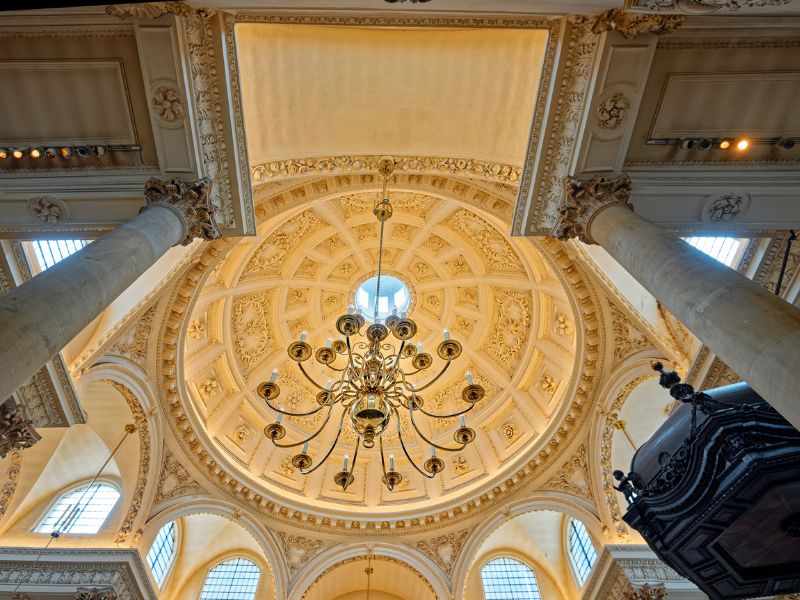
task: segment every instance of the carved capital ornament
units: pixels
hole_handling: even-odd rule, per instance
[[[0,458],[5,458],[8,453],[14,450],[22,450],[32,446],[41,439],[39,435],[32,426],[32,422],[27,416],[24,406],[20,405],[14,406],[10,401],[0,405]]]
[[[567,176],[563,181],[564,198],[558,210],[558,218],[550,236],[562,240],[576,238],[587,244],[596,244],[590,233],[591,224],[596,215],[602,210],[614,205],[622,205],[631,208],[629,201],[631,183],[628,175],[622,175],[613,179],[607,179],[596,175],[589,181]]]
[[[672,32],[682,24],[685,16],[679,15],[664,15],[646,14],[625,12],[621,9],[612,9],[592,17],[587,17],[587,22],[594,34],[600,34],[610,30],[617,31],[628,39],[633,39],[641,34],[651,33],[661,35]]]
[[[154,178],[149,179],[145,187],[145,198],[147,205],[142,210],[146,210],[154,205],[164,206],[179,215],[184,221],[186,232],[185,238],[181,241],[181,245],[189,245],[196,237],[208,241],[220,238],[222,234],[215,220],[216,207],[211,204],[209,196],[213,181],[207,177],[188,184],[180,179],[173,179],[168,182]]]

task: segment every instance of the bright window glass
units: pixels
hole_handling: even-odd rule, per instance
[[[246,559],[238,557],[218,564],[209,572],[200,595],[200,600],[253,600],[257,589],[260,575],[260,570],[257,565]]]
[[[502,557],[489,561],[481,570],[481,574],[485,600],[542,600],[535,575],[532,569],[520,561],[507,557]]]
[[[90,242],[86,240],[36,240],[29,242],[38,264],[39,272],[53,266],[68,256],[78,251]]]
[[[147,556],[147,561],[154,578],[159,588],[162,587],[166,574],[175,556],[175,522],[170,522],[159,530]]]
[[[597,558],[597,555],[585,526],[579,521],[570,518],[569,525],[569,552],[570,560],[575,572],[579,585],[583,586]]]
[[[743,240],[739,238],[727,237],[712,237],[699,236],[682,238],[689,244],[729,267],[735,267],[734,262],[739,256]]]
[[[394,311],[400,314],[408,310],[411,300],[411,295],[406,285],[398,278],[388,275],[382,275],[380,283],[380,293],[377,289],[377,276],[368,279],[356,289],[355,302],[358,312],[369,321],[374,321],[376,302],[378,310],[378,321],[382,321]]]
[[[120,497],[120,493],[115,487],[101,483],[96,483],[91,485],[78,488],[62,495],[35,529],[36,532],[49,534],[56,531],[62,534],[95,534],[100,529]]]

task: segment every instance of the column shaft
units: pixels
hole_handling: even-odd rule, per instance
[[[800,378],[800,310],[779,298],[754,282],[694,248],[673,234],[636,215],[625,204],[611,203],[597,211],[588,223],[587,233],[591,240],[598,243],[692,332],[799,430],[800,428],[800,403],[798,399]]]
[[[135,218],[0,297],[0,400],[8,397],[68,343],[173,245],[190,243],[193,238],[214,239],[220,235],[213,217],[214,210],[207,200],[211,182],[205,178],[189,186],[178,179],[168,183],[151,179],[144,190],[148,206]]]

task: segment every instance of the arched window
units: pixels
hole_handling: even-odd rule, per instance
[[[569,519],[569,551],[570,561],[575,572],[579,585],[583,586],[597,558],[597,555],[587,530],[583,523],[574,519]]]
[[[155,538],[147,555],[147,561],[154,579],[160,589],[175,555],[175,522],[170,522],[159,530]]]
[[[520,561],[507,557],[500,557],[487,562],[481,570],[481,575],[485,600],[542,600],[535,575],[532,569]]]
[[[238,557],[223,562],[214,567],[208,574],[200,595],[200,600],[253,600],[257,589],[260,575],[260,569],[256,564],[246,559]]]
[[[36,532],[49,534],[56,531],[61,534],[95,534],[103,525],[106,519],[119,499],[121,493],[114,487],[104,483],[95,483],[90,485],[78,488],[64,494],[58,500],[51,508],[35,529]]]

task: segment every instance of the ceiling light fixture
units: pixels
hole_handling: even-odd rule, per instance
[[[749,140],[743,138],[739,140],[738,140],[736,144],[736,149],[740,151],[744,151],[748,148],[750,144]]]
[[[38,148],[32,148],[29,150],[29,154],[32,158],[37,159],[41,157],[43,152],[42,153],[42,149]]]
[[[5,148],[0,148],[0,159],[7,159],[10,153],[9,149]]]
[[[404,478],[396,469],[394,456],[390,454],[387,466],[384,454],[383,434],[394,419],[401,448],[412,467],[427,478],[433,478],[444,469],[444,463],[435,451],[459,452],[475,439],[475,431],[466,425],[466,415],[485,395],[484,388],[474,382],[470,372],[465,373],[467,384],[462,390],[461,399],[467,407],[452,413],[442,414],[427,411],[420,393],[434,385],[462,351],[461,343],[451,338],[447,329],[443,330],[443,339],[438,346],[437,354],[444,362],[440,371],[423,383],[411,383],[412,376],[424,378],[434,361],[430,354],[423,352],[422,343],[413,344],[412,340],[418,329],[413,320],[395,310],[380,322],[378,302],[374,302],[373,322],[361,333],[367,319],[353,307],[336,321],[339,340],[328,339],[327,344],[314,352],[306,340],[306,332],[288,346],[288,353],[305,377],[318,391],[316,398],[317,407],[305,412],[290,412],[275,404],[280,394],[276,368],[269,381],[259,384],[256,392],[277,415],[275,422],[265,426],[264,433],[276,447],[287,448],[302,446],[302,451],[292,457],[292,464],[304,475],[308,475],[324,464],[338,444],[343,428],[350,427],[356,438],[352,461],[345,453],[341,470],[334,477],[334,482],[344,490],[355,481],[353,475],[360,445],[369,450],[378,442],[384,483],[391,492]],[[393,212],[388,193],[388,183],[395,166],[392,157],[381,157],[377,168],[383,179],[382,193],[372,211],[380,224],[377,270],[376,297],[380,297],[385,222],[391,218]],[[443,446],[426,437],[417,425],[416,413],[437,419],[460,418],[460,425],[453,435],[456,446]],[[287,433],[281,422],[284,416],[305,418],[325,410],[323,422],[313,434],[295,443],[280,443]],[[331,446],[316,465],[308,452],[310,444],[325,428],[337,407],[340,411],[336,435]],[[401,425],[401,413],[405,415],[416,434],[430,449],[430,455],[420,467],[408,451]],[[333,379],[323,386],[314,380],[303,365],[313,355],[318,363],[330,369]],[[400,342],[398,347],[388,341],[390,333]],[[363,334],[367,341],[355,339]]]
[[[24,151],[23,150],[19,148],[15,148],[12,152],[12,156],[16,159],[22,159],[24,155]]]
[[[729,139],[725,138],[726,139],[722,139],[719,143],[719,148],[723,150],[724,150],[728,149],[731,145],[731,141]]]

